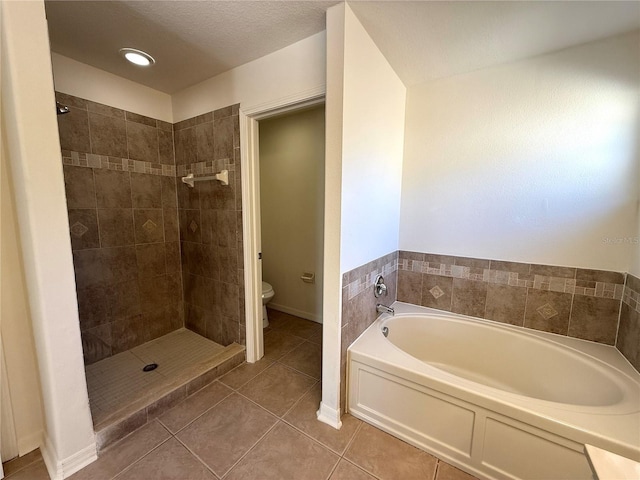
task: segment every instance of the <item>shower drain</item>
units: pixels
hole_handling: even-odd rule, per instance
[[[155,370],[158,366],[158,364],[156,363],[152,363],[144,366],[143,369],[144,372],[149,372]]]

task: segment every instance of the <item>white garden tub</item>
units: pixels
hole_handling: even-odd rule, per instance
[[[582,450],[587,443],[640,461],[640,376],[614,347],[510,326],[422,307],[395,302],[396,316],[382,315],[348,350],[348,409],[351,414],[448,461],[481,478],[498,479],[592,479],[591,471]]]

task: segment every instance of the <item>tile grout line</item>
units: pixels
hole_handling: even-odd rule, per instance
[[[122,475],[125,472],[129,470],[143,459],[172,439],[173,435],[163,426],[165,425],[160,424],[161,427],[169,433],[169,437],[162,441],[152,449],[143,455],[132,462],[124,468],[110,478],[110,480],[116,479]],[[123,440],[121,440],[110,446],[110,448],[114,446]],[[138,429],[131,433],[139,431]],[[129,437],[131,434],[125,437],[125,438]],[[147,425],[151,423],[152,422],[148,422]]]
[[[280,419],[277,418],[275,423],[239,458],[237,462],[235,462],[219,479],[223,479],[229,475],[242,461],[246,457],[252,452],[259,443],[272,431],[273,431],[280,422]]]

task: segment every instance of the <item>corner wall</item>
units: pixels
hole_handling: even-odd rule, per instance
[[[347,4],[339,4],[327,11],[327,70],[325,212],[340,212],[340,228],[332,224],[336,214],[329,213],[325,219],[325,261],[323,379],[323,396],[318,418],[339,428],[340,423],[331,417],[339,417],[344,404],[341,388],[345,384],[346,340],[357,337],[356,330],[365,329],[376,316],[375,303],[363,300],[364,309],[347,309],[344,303],[356,297],[344,298],[343,291],[349,281],[358,285],[371,276],[374,271],[387,269],[395,279],[395,253],[398,248],[406,88]],[[327,258],[328,253],[340,254],[340,276],[336,277],[332,258]],[[353,321],[352,315],[364,315],[365,321]],[[340,186],[340,193],[333,192],[336,180]],[[355,328],[347,332],[341,329],[348,324]],[[341,290],[335,291],[337,280]],[[339,246],[333,244],[338,236]]]
[[[4,278],[10,278],[0,282],[0,320],[2,344],[6,366],[10,400],[18,445],[18,454],[22,456],[40,446],[43,430],[42,398],[32,329],[25,280],[13,189],[9,168],[6,135],[2,126],[1,152],[0,191],[2,195],[0,202],[0,267]]]
[[[638,193],[638,109],[640,57],[640,35],[636,32],[505,65],[480,70],[411,87],[407,97],[407,116],[400,230],[400,246],[402,250],[618,271],[627,271],[633,246],[621,239],[637,236],[636,218]]]
[[[7,149],[13,177],[27,288],[39,369],[45,419],[45,434],[41,447],[47,468],[52,478],[59,479],[70,475],[96,458],[96,449],[83,366],[77,305],[74,293],[75,286],[65,201],[64,184],[54,108],[55,102],[44,2],[1,2],[2,64],[2,122],[6,133]]]
[[[406,88],[347,4],[345,15],[344,68],[342,170],[341,248],[341,272],[344,273],[385,255],[398,250],[405,119]]]

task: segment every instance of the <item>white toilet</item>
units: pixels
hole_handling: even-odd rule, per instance
[[[266,306],[269,301],[274,297],[275,293],[272,286],[269,283],[262,281],[262,293],[263,315],[263,329],[269,326],[267,310]]]

